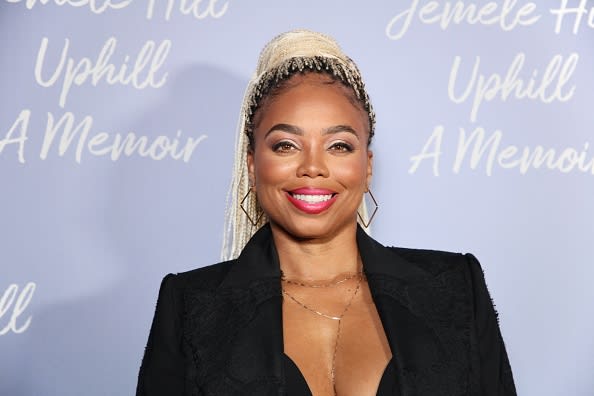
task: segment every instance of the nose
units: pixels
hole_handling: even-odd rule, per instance
[[[306,150],[303,150],[301,154],[301,160],[297,172],[297,177],[309,177],[313,178],[318,177],[328,177],[329,172],[324,158],[324,152],[313,147]]]

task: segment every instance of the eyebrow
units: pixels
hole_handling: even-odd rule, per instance
[[[265,139],[271,132],[280,131],[302,136],[305,132],[297,126],[289,124],[280,123],[275,125],[269,129],[265,135]],[[322,132],[323,135],[332,134],[343,132],[347,132],[352,134],[358,139],[360,138],[355,129],[348,125],[338,125],[326,128]]]
[[[269,129],[265,135],[265,137],[276,131],[281,131],[293,134],[299,135],[303,135],[304,131],[300,128],[296,126],[288,124],[281,123],[273,126]]]
[[[325,129],[323,132],[324,135],[329,134],[333,134],[341,132],[347,132],[352,134],[358,139],[359,139],[359,135],[358,135],[356,130],[355,129],[348,125],[337,125]]]

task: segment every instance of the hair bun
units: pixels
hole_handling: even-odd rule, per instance
[[[308,58],[319,57],[335,59],[339,60],[345,63],[352,63],[335,40],[329,36],[313,31],[300,29],[287,32],[281,34],[272,39],[263,49],[260,54],[256,71],[256,75],[259,76],[268,71],[279,67],[284,63],[293,58]]]

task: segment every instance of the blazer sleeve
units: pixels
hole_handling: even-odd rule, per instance
[[[486,285],[482,269],[477,259],[471,254],[466,254],[470,271],[474,302],[474,335],[478,349],[478,379],[481,396],[516,396],[516,392],[512,373],[504,343],[500,330],[496,311]]]
[[[136,393],[137,396],[176,396],[184,394],[185,379],[184,358],[181,346],[181,317],[182,313],[181,294],[176,281],[177,275],[169,274],[163,280],[161,284],[155,312],[139,374]]]

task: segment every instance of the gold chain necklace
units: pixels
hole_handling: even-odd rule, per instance
[[[344,316],[350,307],[360,288],[361,283],[363,279],[363,274],[360,272],[355,275],[351,276],[347,279],[341,279],[340,283],[353,278],[359,276],[355,290],[342,312],[339,316],[335,316],[329,315],[314,309],[301,302],[287,292],[285,288],[282,288],[282,292],[301,307],[313,313],[325,318],[332,320],[337,321],[337,331],[332,359],[331,374],[331,378],[334,395],[336,396],[335,369],[337,350],[339,339],[340,337],[341,323]],[[281,280],[285,281],[285,282],[307,287],[313,287],[310,285],[291,282],[281,277]],[[324,288],[329,286],[320,286]]]
[[[323,288],[334,287],[349,280],[362,275],[361,271],[346,276],[338,280],[333,281],[325,283],[315,284],[301,282],[294,280],[286,278],[282,270],[281,271],[281,280],[289,284],[292,284],[304,287],[317,288]]]

